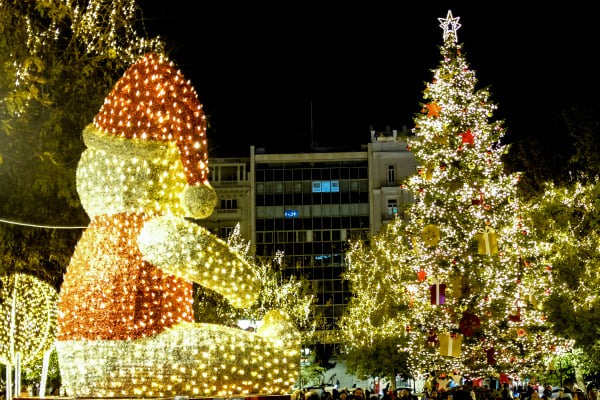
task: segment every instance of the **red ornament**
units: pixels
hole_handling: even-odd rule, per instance
[[[493,347],[490,348],[485,350],[486,354],[487,364],[497,364],[497,360],[495,358],[495,348]]]
[[[439,117],[439,112],[443,109],[438,104],[434,102],[434,103],[426,105],[426,106],[428,110],[428,116],[432,116]]]
[[[479,318],[475,314],[468,312],[464,312],[461,319],[459,323],[459,328],[462,333],[466,336],[471,336],[477,331],[481,328],[481,322]]]
[[[471,205],[478,205],[482,206],[484,205],[484,201],[483,192],[481,192],[479,193],[480,197],[479,199],[472,199],[471,201]]]
[[[436,347],[439,345],[439,341],[436,333],[433,329],[429,329],[428,332],[427,341],[427,345],[430,347]]]
[[[517,314],[510,315],[508,316],[508,320],[512,322],[521,322],[521,319],[520,308],[517,309]]]
[[[475,136],[471,131],[469,127],[465,133],[461,133],[458,135],[462,137],[462,144],[464,144],[468,143],[472,145],[473,145],[473,140]]]
[[[412,330],[411,326],[409,325],[406,326],[406,331],[409,332],[413,331]]]
[[[417,273],[418,279],[421,283],[421,281],[425,281],[426,275],[427,275],[425,271],[423,270],[422,270]]]

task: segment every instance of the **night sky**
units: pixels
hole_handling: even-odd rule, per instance
[[[195,87],[214,128],[209,133],[209,144],[217,155],[247,155],[250,144],[272,151],[308,149],[312,125],[313,138],[321,147],[342,143],[357,146],[370,140],[369,130],[412,128],[412,116],[421,109],[422,91],[439,63],[443,32],[438,21],[450,9],[462,25],[457,34],[471,68],[476,71],[479,87],[490,87],[492,99],[499,107],[495,118],[504,119],[507,130],[506,142],[543,130],[549,140],[558,140],[549,121],[565,107],[598,103],[596,94],[600,86],[595,59],[599,50],[597,15],[591,5],[574,2],[579,8],[553,7],[537,8],[529,4],[522,9],[486,1],[477,7],[454,6],[448,1],[442,6],[420,2],[394,2],[384,6],[362,4],[352,7],[343,2],[337,7],[300,2],[266,6],[250,2],[246,5],[204,6],[201,1],[193,11],[185,0],[141,3],[149,36],[160,34],[166,42],[170,58]]]

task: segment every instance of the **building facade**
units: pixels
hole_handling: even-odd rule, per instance
[[[396,132],[389,136],[372,133],[371,142],[360,151],[268,154],[251,147],[249,156],[245,158],[214,159],[209,163],[211,184],[217,192],[219,200],[216,210],[205,222],[205,226],[224,237],[239,223],[242,236],[252,242],[257,256],[269,259],[279,251],[283,251],[283,271],[285,275],[302,276],[311,281],[318,296],[315,313],[323,317],[328,329],[333,329],[341,316],[350,293],[348,283],[341,278],[345,268],[345,254],[349,241],[360,239],[368,241],[370,236],[377,233],[383,225],[397,216],[401,217],[403,207],[413,199],[400,185],[401,181],[415,172],[416,163],[405,142],[397,137]]]

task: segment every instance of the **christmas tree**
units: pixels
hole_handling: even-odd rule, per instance
[[[414,205],[406,210],[407,224],[398,219],[372,240],[370,248],[356,245],[350,253],[349,279],[375,275],[370,271],[375,268],[388,268],[390,281],[381,287],[371,286],[372,298],[382,291],[394,298],[393,303],[398,312],[384,323],[376,322],[373,335],[360,334],[351,327],[363,318],[358,315],[371,312],[351,305],[344,321],[347,339],[362,341],[388,334],[390,326],[395,326],[395,333],[404,339],[400,350],[406,353],[409,371],[415,376],[423,376],[433,370],[457,373],[474,378],[500,374],[525,375],[546,367],[550,354],[565,347],[548,333],[544,312],[539,305],[548,288],[544,267],[536,261],[536,246],[524,221],[515,195],[519,174],[505,174],[501,158],[508,148],[500,142],[505,130],[499,121],[491,121],[495,108],[486,89],[476,89],[477,79],[469,66],[457,40],[458,21],[449,10],[447,17],[439,19],[444,32],[444,43],[441,48],[442,60],[424,91],[424,102],[421,112],[415,116],[414,137],[409,138],[409,145],[420,165],[418,173],[407,181],[406,187],[415,197]],[[397,237],[389,232],[402,232],[403,245]],[[378,300],[377,307],[390,303]]]

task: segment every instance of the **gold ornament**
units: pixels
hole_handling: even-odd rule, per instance
[[[440,237],[440,233],[439,229],[435,225],[429,224],[424,227],[422,232],[422,236],[424,244],[428,246],[435,246],[439,243]]]

